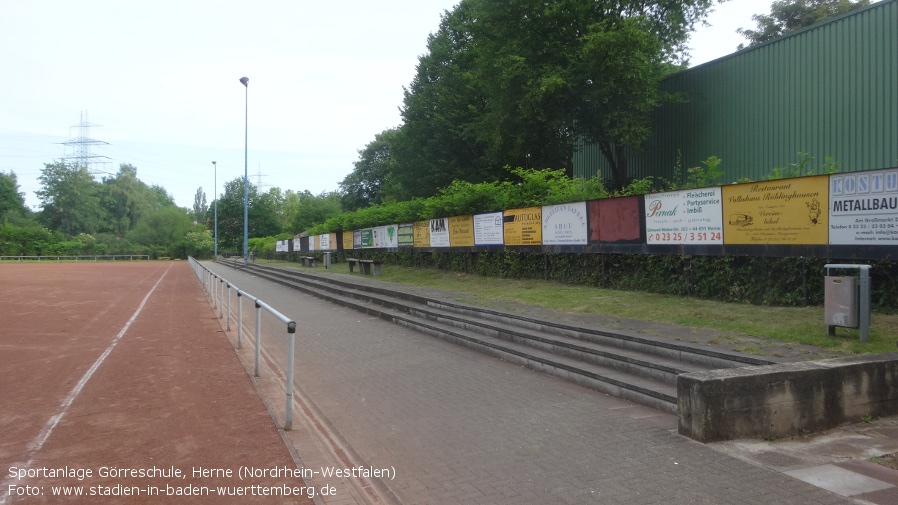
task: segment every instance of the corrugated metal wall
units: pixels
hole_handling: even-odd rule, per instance
[[[726,184],[743,177],[759,180],[767,177],[773,169],[797,161],[796,152],[806,152],[815,159],[807,167],[819,170],[827,155],[835,159],[841,172],[898,166],[898,0],[888,0],[771,42],[673,75],[663,82],[664,89],[686,93],[689,102],[662,107],[656,115],[655,134],[642,151],[630,155],[631,177],[661,176],[671,180],[679,152],[684,171],[712,155],[722,158]],[[585,146],[574,155],[575,176],[611,178],[604,159],[596,146]]]

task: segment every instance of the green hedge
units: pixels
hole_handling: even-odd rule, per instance
[[[726,256],[643,255],[629,254],[556,254],[505,252],[422,252],[401,249],[398,253],[353,251],[352,255],[381,260],[388,264],[439,269],[488,276],[522,279],[544,279],[569,284],[581,284],[605,288],[641,291],[688,296],[730,302],[790,306],[821,305],[824,300],[824,264],[846,262],[833,259]],[[873,261],[871,296],[874,309],[886,312],[898,311],[898,262],[890,260]]]

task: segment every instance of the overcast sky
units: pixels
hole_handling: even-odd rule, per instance
[[[454,7],[458,0],[347,0],[340,2],[297,0],[257,0],[253,2],[182,0],[80,0],[0,0],[0,172],[15,171],[28,205],[37,209],[38,178],[43,165],[75,154],[74,146],[64,144],[81,135],[79,123],[90,123],[88,137],[99,142],[91,147],[97,177],[116,172],[122,162],[134,165],[142,182],[164,186],[180,206],[191,207],[196,189],[202,186],[210,202],[215,194],[212,160],[217,161],[217,186],[219,194],[225,182],[244,175],[245,106],[248,102],[248,170],[252,184],[316,193],[335,190],[358,158],[358,152],[380,132],[399,125],[403,90],[413,78],[418,57],[426,52],[426,37],[438,28],[441,13]],[[739,27],[752,27],[751,14],[770,11],[767,0],[731,0],[717,9],[691,40],[693,66],[731,53],[743,39],[734,32]],[[249,78],[248,90],[238,81],[243,75]]]

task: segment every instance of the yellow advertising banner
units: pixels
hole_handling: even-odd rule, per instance
[[[722,187],[723,209],[724,244],[781,245],[825,245],[828,241],[828,175],[791,179],[756,182]]]
[[[342,232],[342,239],[343,249],[348,251],[353,249],[354,247],[353,237],[354,233],[352,230],[346,230]]]
[[[474,240],[473,215],[464,215],[462,216],[454,216],[449,218],[450,244],[451,247],[473,247],[475,244]]]
[[[542,207],[530,207],[528,208],[506,210],[503,215],[504,229],[504,242],[506,246],[517,246],[542,245]]]
[[[430,247],[430,221],[420,221],[414,222],[413,235],[413,247]]]

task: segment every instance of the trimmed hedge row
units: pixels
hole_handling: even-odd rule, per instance
[[[626,254],[551,254],[508,251],[500,252],[420,252],[401,248],[399,252],[367,252],[353,251],[352,255],[381,260],[388,264],[439,269],[495,277],[523,279],[544,279],[563,283],[687,296],[730,302],[791,306],[822,305],[824,300],[824,265],[828,263],[844,263],[848,261],[811,258],[788,258],[729,256],[644,255]],[[871,262],[871,294],[873,307],[878,311],[891,312],[898,311],[898,262],[889,260]],[[340,260],[345,260],[346,255],[341,253]]]

